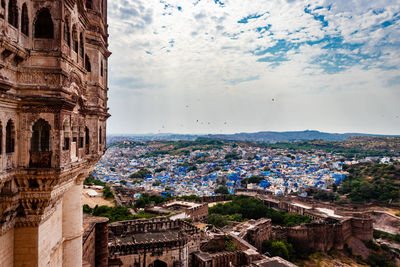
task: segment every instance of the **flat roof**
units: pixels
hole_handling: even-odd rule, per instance
[[[122,244],[130,242],[134,244],[147,243],[151,242],[154,243],[161,242],[165,242],[179,239],[180,237],[180,230],[178,229],[171,229],[167,231],[156,232],[138,233],[137,233],[122,237],[123,236],[115,236],[114,240],[109,240],[112,242],[110,243],[118,244]]]
[[[202,204],[191,202],[177,200],[172,202],[164,204],[165,207],[169,207],[175,205],[180,205],[185,206],[191,208],[200,207]]]
[[[334,210],[325,208],[315,208],[319,211],[331,217],[338,218],[342,218],[344,217],[336,214],[335,214]]]
[[[299,203],[293,202],[292,204],[299,207],[307,209],[311,209],[312,207],[304,205],[305,204],[301,204]]]

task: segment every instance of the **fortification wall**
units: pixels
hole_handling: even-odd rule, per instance
[[[118,257],[122,264],[123,265],[119,265],[123,267],[128,267],[135,266],[135,263],[140,265],[138,266],[146,266],[153,267],[156,260],[157,261],[161,261],[167,264],[167,266],[174,266],[178,263],[183,267],[188,267],[188,249],[186,244],[184,247],[178,248],[170,249],[172,248],[161,248],[150,251],[147,251],[140,254],[132,254],[120,256]]]
[[[351,218],[351,223],[352,235],[362,240],[367,241],[373,239],[373,220],[369,218]]]
[[[198,221],[207,217],[208,215],[208,205],[206,204],[202,204],[201,206],[192,208],[186,210],[186,214],[190,216],[190,218],[194,221]]]
[[[202,196],[201,198],[203,203],[204,202],[210,203],[213,202],[217,202],[226,201],[227,197],[226,195],[216,195],[214,196]]]
[[[269,219],[264,222],[257,225],[255,227],[248,230],[247,233],[244,238],[245,240],[254,246],[260,251],[261,251],[262,247],[262,241],[271,239],[271,231],[272,233],[271,220]]]
[[[130,220],[121,222],[111,223],[109,227],[110,236],[117,235],[136,233],[141,232],[139,233],[155,231],[160,231],[172,229],[183,229],[187,232],[191,234],[196,234],[199,230],[188,222],[181,220],[170,220],[165,217],[157,217],[152,219],[140,220]]]
[[[95,237],[96,237],[95,227],[92,227],[88,235],[84,237],[84,240],[82,248],[82,261],[89,266],[95,266],[95,258],[96,246],[95,241],[96,241]]]

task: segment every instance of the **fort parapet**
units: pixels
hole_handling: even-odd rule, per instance
[[[109,262],[110,266],[119,266],[119,264],[126,266],[137,264],[140,266],[165,266],[189,266],[189,250],[192,251],[199,249],[200,236],[199,229],[191,224],[182,220],[170,220],[164,217],[158,217],[153,219],[143,220],[137,220],[116,222],[109,225]]]
[[[306,198],[290,197],[277,197],[268,192],[261,190],[238,189],[236,194],[254,197],[260,200],[266,205],[271,208],[297,214],[309,216],[313,220],[312,222],[292,227],[280,227],[276,226],[272,227],[272,239],[283,240],[287,240],[291,242],[299,249],[305,251],[312,249],[320,251],[328,251],[332,249],[343,249],[345,243],[351,237],[366,241],[373,239],[373,219],[366,213],[355,211],[351,208],[347,209],[341,209],[337,206],[333,204],[307,200]]]

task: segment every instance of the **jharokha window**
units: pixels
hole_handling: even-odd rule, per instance
[[[46,152],[50,151],[50,126],[45,120],[41,119],[40,119],[33,125],[32,129],[33,131],[31,141],[31,151],[34,152]]]
[[[79,39],[80,45],[80,49],[79,54],[82,59],[84,55],[84,44],[83,35],[81,31],[80,35],[80,39],[79,37],[80,41]]]
[[[99,144],[102,144],[102,129],[100,126],[99,131]]]
[[[78,33],[76,27],[76,25],[73,25],[72,37],[73,39],[73,49],[77,54],[78,52]]]
[[[14,124],[11,119],[10,119],[7,124],[6,129],[6,153],[13,153],[15,150],[15,128]]]
[[[89,131],[88,127],[85,127],[85,146],[86,154],[90,153],[89,152],[90,139],[89,135]]]
[[[16,28],[18,28],[18,14],[17,1],[15,0],[11,0],[9,1],[8,10],[8,23],[15,27]]]
[[[87,72],[91,72],[91,65],[90,60],[87,54],[85,56],[85,68]]]
[[[3,149],[2,151],[3,146],[3,128],[1,122],[0,123],[0,156],[3,152],[2,153]]]
[[[89,9],[93,9],[93,1],[91,0],[86,0],[86,8]]]
[[[70,31],[69,22],[69,21],[68,17],[65,17],[64,26],[64,36],[63,38],[65,42],[66,42],[69,47],[71,43]]]
[[[70,148],[70,128],[68,124],[68,121],[65,121],[63,125],[63,150],[69,150]]]
[[[34,34],[35,38],[53,39],[54,37],[54,27],[53,23],[49,9],[45,8],[42,8],[39,12],[35,21],[35,32]]]
[[[25,2],[22,6],[21,21],[21,31],[24,35],[29,36],[29,20],[27,6]]]

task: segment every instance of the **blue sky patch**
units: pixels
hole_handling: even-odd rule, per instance
[[[220,0],[214,0],[215,4],[217,4],[221,6],[224,6],[224,3]]]
[[[304,9],[304,12],[313,16],[315,20],[320,21],[322,23],[322,27],[326,27],[328,26],[328,22],[329,21],[325,20],[325,16],[317,14],[315,11],[318,10],[322,9],[324,7],[318,7],[313,10],[310,9],[309,6]]]
[[[260,78],[260,76],[258,75],[254,76],[250,76],[245,78],[239,78],[226,81],[232,85],[236,85],[240,83],[252,81],[261,79]]]
[[[248,20],[255,19],[256,19],[264,15],[265,13],[261,14],[252,14],[246,17],[245,17],[238,21],[238,23],[247,23],[250,21]]]

